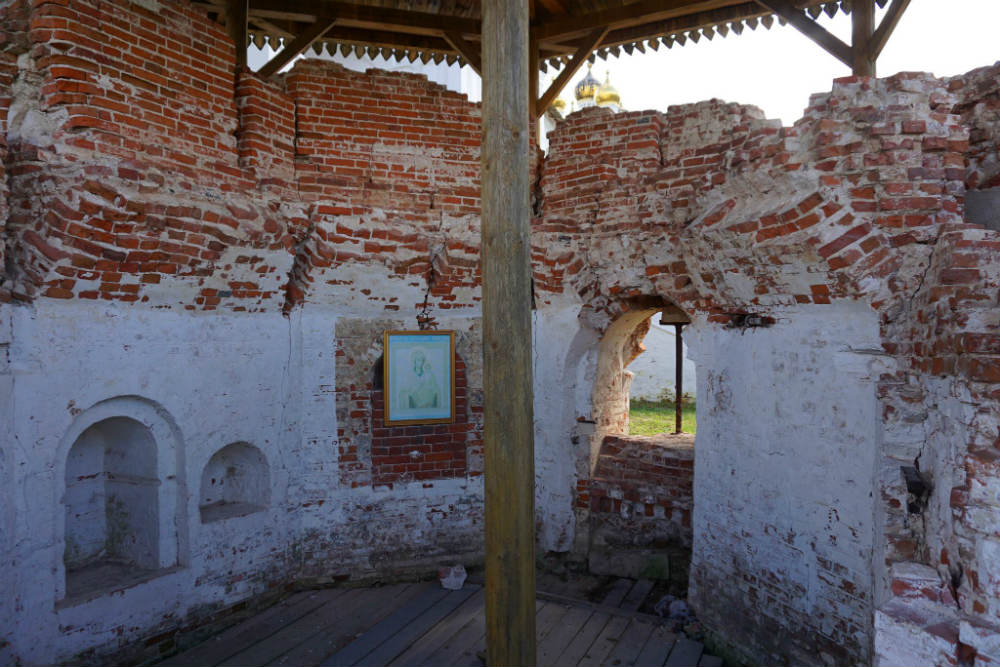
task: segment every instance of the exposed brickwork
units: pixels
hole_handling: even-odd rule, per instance
[[[7,227],[10,216],[9,207],[10,193],[7,169],[9,155],[7,142],[8,130],[8,114],[11,102],[11,88],[17,74],[16,57],[9,52],[0,51],[0,267],[6,267],[7,246],[9,241]],[[0,303],[10,302],[11,298],[11,286],[6,275],[6,269],[1,269],[0,274]],[[0,13],[0,22],[6,18]]]
[[[479,106],[413,75],[349,72],[337,66],[306,61],[270,83],[231,68],[233,49],[222,27],[185,2],[72,1],[6,2],[0,35],[0,231],[3,268],[0,303],[134,302],[134,310],[248,312],[293,318],[309,308],[327,308],[330,338],[319,344],[328,377],[309,388],[315,403],[280,418],[290,433],[310,419],[294,452],[304,471],[289,505],[304,527],[289,549],[301,572],[320,577],[337,557],[344,570],[373,572],[398,555],[398,533],[378,532],[379,525],[426,535],[406,553],[412,559],[478,550],[482,504],[471,485],[482,473],[479,317]],[[859,352],[882,364],[876,388],[879,412],[868,434],[877,447],[874,493],[875,545],[850,534],[869,525],[849,516],[797,535],[750,509],[768,490],[752,489],[746,503],[700,527],[714,542],[716,563],[695,563],[694,578],[718,595],[698,611],[713,628],[734,614],[745,622],[740,640],[753,660],[869,661],[873,609],[907,609],[916,602],[892,581],[890,566],[915,561],[953,577],[956,612],[945,620],[955,660],[963,645],[995,657],[985,629],[1000,623],[998,448],[1000,364],[1000,234],[963,223],[964,192],[998,186],[996,67],[945,81],[921,74],[838,80],[831,92],[813,97],[802,121],[784,129],[752,108],[715,101],[656,112],[618,113],[593,108],[572,115],[550,136],[550,155],[538,163],[532,251],[538,319],[570,302],[582,329],[602,333],[641,296],[677,303],[720,338],[733,313],[760,312],[778,321],[795,307],[858,303],[877,318],[879,341]],[[425,484],[455,484],[447,497],[423,497],[409,505],[378,493],[399,492],[409,470],[379,440],[405,436],[407,450],[434,454],[436,432],[380,433],[371,378],[382,329],[412,327],[416,313],[451,317],[467,372],[466,441],[448,444],[448,464]],[[590,451],[563,443],[539,454],[580,511],[635,510],[684,518],[673,473],[645,478],[666,452],[622,449],[589,476]],[[900,467],[917,465],[933,487],[923,513],[913,513]],[[710,367],[705,373],[722,412],[726,392],[745,391],[752,373],[732,379]],[[352,493],[342,525],[328,522],[330,488]],[[803,353],[773,362],[811,377],[822,364]],[[815,496],[819,514],[836,512],[843,498]],[[771,554],[776,564],[754,560],[747,548]],[[805,472],[823,481],[819,464]],[[560,424],[588,415],[559,415]]]
[[[693,438],[689,436],[670,437],[606,436],[603,441],[597,463],[585,493],[578,495],[578,506],[590,507],[592,515],[611,514],[625,517],[638,527],[632,526],[629,531],[641,539],[641,533],[647,532],[647,541],[664,538],[666,533],[677,542],[689,546],[691,541],[691,511],[693,504],[693,473],[694,461]],[[663,530],[666,525],[672,528],[668,531]]]
[[[1000,156],[997,137],[1000,133],[1000,97],[996,85],[997,77],[1000,73],[1000,67],[996,65],[975,70],[963,76],[949,80],[949,91],[959,97],[954,112],[960,114],[964,123],[969,129],[969,148],[966,154],[966,175],[965,182],[968,189],[986,189],[1000,186]]]
[[[469,420],[468,401],[468,387],[465,362],[456,355],[455,366],[455,422],[450,424],[387,426],[384,421],[384,387],[380,384],[371,391],[372,448],[372,484],[376,486],[404,482],[463,477],[467,474],[467,450],[471,447],[482,448],[481,432],[476,431],[476,423]]]

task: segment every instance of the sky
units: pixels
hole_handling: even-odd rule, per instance
[[[714,98],[760,106],[769,118],[780,118],[786,126],[793,124],[807,107],[810,94],[828,91],[834,78],[850,75],[850,69],[789,25],[781,27],[776,21],[770,31],[759,25],[755,32],[745,28],[743,34],[701,41],[647,52],[596,61],[592,71],[602,82],[607,68],[627,110],[666,109],[669,105],[694,102]],[[941,77],[958,74],[1000,61],[1000,0],[912,0],[878,62],[878,76],[883,77],[902,71],[929,71]],[[840,12],[835,20],[822,13],[820,22],[846,42],[850,43],[850,17]],[[563,95],[572,96],[571,85]]]
[[[801,117],[811,94],[829,91],[834,78],[850,75],[850,69],[792,27],[775,22],[769,31],[759,24],[755,32],[746,27],[742,35],[716,36],[710,41],[703,37],[698,43],[654,50],[595,61],[593,73],[602,82],[608,69],[626,110],[665,109],[674,104],[685,104],[714,98],[759,106],[769,118],[779,118],[787,127]],[[902,71],[928,71],[940,76],[951,76],[1000,61],[1000,0],[912,0],[878,61],[878,76],[883,77]],[[466,91],[474,101],[481,97],[478,76],[469,68],[427,67],[392,62],[390,68],[420,71],[442,84]],[[851,28],[850,16],[839,12],[833,20],[823,13],[819,22],[849,44]],[[336,58],[349,67],[363,69],[373,64],[370,60]],[[251,67],[256,69],[270,56],[251,50]],[[583,67],[561,95],[570,100],[575,82],[586,75]],[[388,65],[378,57],[374,66]],[[554,70],[542,75],[542,84]],[[886,12],[878,10],[877,21]]]

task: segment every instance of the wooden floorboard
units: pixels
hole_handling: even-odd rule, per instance
[[[485,653],[484,590],[471,584],[459,591],[444,591],[436,581],[367,588],[336,588],[296,594],[196,647],[160,663],[167,667],[202,665],[261,667],[268,665],[315,667],[322,665],[395,665],[482,666]],[[619,606],[596,605],[559,596],[539,594],[536,606],[538,665],[588,665],[700,667],[721,667],[721,660],[704,654],[702,645],[669,632],[662,619],[634,611],[652,589],[648,582],[619,579],[604,599]]]
[[[668,631],[665,625],[656,626],[640,652],[635,664],[640,666],[649,665],[662,666],[666,660],[676,641],[677,637],[674,633]]]
[[[362,596],[366,591],[360,589],[341,591],[333,589],[320,592],[320,596],[328,598],[323,604],[269,636],[241,651],[218,663],[222,667],[263,667],[294,648],[327,627],[335,624],[341,617],[340,612],[356,604],[356,598]],[[340,591],[340,595],[323,595]]]
[[[633,581],[629,579],[620,578],[615,581],[612,587],[605,596],[602,601],[602,605],[613,607],[619,607],[625,599],[629,592],[633,586]]]
[[[577,665],[585,656],[610,620],[615,617],[607,613],[594,610],[583,625],[576,633],[559,658],[551,664],[564,665]]]
[[[456,609],[474,593],[475,589],[470,587],[459,591],[450,591],[418,616],[400,627],[396,632],[374,650],[363,657],[358,664],[373,665],[386,665],[403,652],[412,644]]]
[[[412,621],[446,595],[447,591],[435,585],[427,584],[416,597],[397,609],[357,639],[321,662],[322,667],[349,666],[360,664],[361,660],[397,632],[402,627]]]
[[[198,667],[213,666],[278,631],[287,625],[301,618],[327,601],[330,594],[339,594],[344,591],[331,588],[329,593],[322,591],[308,591],[297,594],[268,608],[264,612],[228,629],[192,648],[167,659],[157,664],[165,667]]]
[[[601,632],[595,639],[586,653],[577,664],[586,667],[598,667],[607,663],[607,659],[624,631],[632,620],[626,617],[617,616],[610,619]]]
[[[612,665],[634,666],[640,652],[652,633],[655,626],[643,621],[633,619],[617,641],[612,651],[604,663]]]
[[[638,611],[641,606],[652,589],[654,585],[652,581],[647,579],[639,579],[631,588],[623,601],[621,602],[620,607],[628,611]]]
[[[404,665],[419,665],[437,651],[478,614],[482,615],[484,607],[484,590],[480,588],[457,609],[434,628],[414,642],[408,649],[388,664],[393,666]]]
[[[555,628],[538,642],[537,657],[537,665],[552,665],[563,664],[558,660],[563,657],[569,646],[594,613],[592,609],[577,607],[567,607],[567,611]]]
[[[272,665],[315,667],[325,658],[353,641],[362,633],[417,595],[424,588],[425,584],[400,584],[373,588],[356,589],[361,594],[350,599],[351,604],[346,604],[340,609],[324,609],[332,618],[323,630],[313,635],[275,660]]]
[[[677,640],[665,664],[666,667],[697,667],[698,663],[703,651],[703,647],[700,643],[684,638]]]

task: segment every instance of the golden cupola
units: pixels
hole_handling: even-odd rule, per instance
[[[592,105],[597,92],[600,87],[600,83],[593,75],[591,71],[593,65],[588,63],[588,70],[586,76],[578,82],[575,88],[575,96],[577,102],[584,106],[588,103]]]
[[[610,73],[608,72],[604,83],[600,85],[595,95],[595,101],[598,107],[610,107],[621,108],[621,100],[619,92],[610,82]]]

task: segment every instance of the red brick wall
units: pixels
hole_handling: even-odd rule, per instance
[[[10,53],[0,51],[0,303],[10,302],[12,296],[11,292],[12,286],[7,278],[5,272],[8,235],[7,228],[10,213],[8,204],[10,196],[9,180],[7,171],[8,155],[7,135],[8,125],[8,112],[11,101],[11,86],[17,73],[16,58]],[[0,21],[4,20],[5,16],[0,12]]]
[[[606,436],[602,442],[596,466],[589,482],[583,480],[578,487],[577,507],[589,509],[593,517],[607,514],[620,516],[627,515],[633,524],[628,528],[632,535],[623,535],[623,540],[641,538],[644,523],[661,523],[671,528],[646,529],[649,539],[671,532],[679,544],[690,547],[692,535],[691,528],[691,513],[693,506],[693,477],[694,461],[693,436],[662,436],[652,437],[630,436]]]
[[[882,320],[882,352],[897,366],[880,381],[887,477],[882,481],[884,562],[925,558],[931,565],[962,563],[968,574],[963,611],[999,622],[1000,576],[976,555],[996,528],[982,517],[994,509],[979,493],[1000,477],[995,464],[1000,353],[995,333],[998,235],[962,224],[964,188],[996,184],[996,75],[985,70],[948,81],[910,73],[880,81],[848,77],[812,100],[805,117],[790,129],[762,119],[756,109],[715,101],[657,112],[618,114],[592,108],[573,115],[551,135],[550,154],[541,165],[532,241],[538,307],[568,292],[581,298],[583,320],[602,330],[632,297],[654,294],[723,325],[733,312],[848,299],[868,302]],[[160,14],[124,0],[34,1],[27,23],[23,3],[7,4],[0,63],[0,108],[6,108],[17,69],[12,55],[26,51],[40,79],[34,133],[4,147],[3,258],[9,266],[0,298],[101,299],[143,303],[160,308],[286,311],[304,304],[350,301],[390,314],[422,307],[477,316],[479,296],[479,106],[413,75],[350,72],[336,66],[306,61],[272,83],[232,72],[233,51],[222,27],[185,3],[163,2]],[[906,518],[898,471],[913,420],[946,418],[961,422],[957,471],[940,469],[952,521],[927,532]],[[368,485],[404,471],[383,469],[366,441],[371,398],[366,381],[341,377],[336,388],[345,406],[338,443],[343,484]],[[975,409],[960,419],[935,414],[936,384],[946,381]],[[468,475],[477,474],[478,435],[466,441]],[[379,277],[378,292],[358,282],[356,269]],[[948,439],[928,420],[926,437]],[[370,367],[371,358],[350,355],[350,362]],[[469,420],[480,419],[470,401]]]
[[[469,447],[482,447],[481,432],[469,418],[468,391],[465,362],[456,355],[455,366],[455,422],[450,424],[387,426],[384,422],[384,389],[380,384],[372,389],[371,400],[372,444],[372,486],[387,485],[391,487],[394,483],[465,477],[468,473],[467,454]]]

